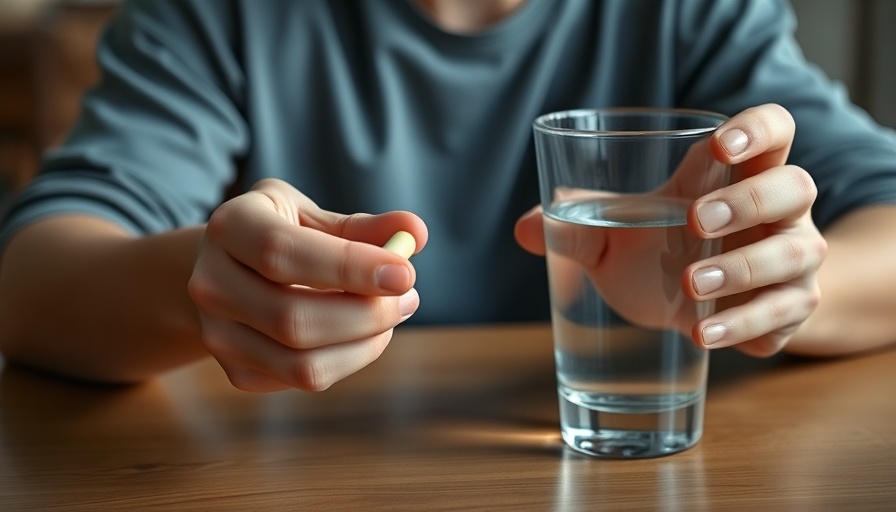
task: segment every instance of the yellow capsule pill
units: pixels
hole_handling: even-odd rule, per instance
[[[412,234],[405,231],[397,231],[383,247],[385,249],[405,258],[408,258],[413,255],[416,248],[416,241]]]

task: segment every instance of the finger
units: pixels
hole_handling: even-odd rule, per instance
[[[543,215],[541,206],[536,206],[531,209],[521,216],[517,221],[514,228],[514,236],[521,247],[525,250],[533,254],[540,256],[544,256],[546,252],[544,233]]]
[[[826,242],[816,231],[810,236],[802,236],[791,234],[778,234],[746,246],[688,265],[683,274],[682,288],[689,297],[695,300],[706,300],[735,294],[779,283],[784,283],[817,272],[826,255]]]
[[[699,237],[714,238],[759,225],[777,222],[794,223],[808,212],[815,200],[817,193],[815,184],[808,172],[798,167],[789,165],[772,168],[759,175],[754,176],[708,194],[702,197],[692,205],[689,211],[689,224]]]
[[[721,125],[711,137],[711,148],[716,159],[723,163],[736,164],[736,173],[744,177],[751,176],[770,168],[782,165],[787,161],[795,131],[795,123],[789,112],[778,104],[767,104],[744,110]]]
[[[557,257],[563,257],[577,263],[587,269],[597,268],[605,259],[608,247],[606,230],[595,231],[593,226],[584,225],[561,221],[549,217],[542,220],[545,225],[544,245],[551,248],[551,253]]]
[[[377,245],[340,238],[314,229],[282,225],[268,232],[268,239],[261,241],[259,247],[269,247],[258,251],[244,251],[242,261],[270,280],[282,283],[294,283],[322,289],[334,289],[369,295],[393,295],[405,293],[413,286],[416,276],[414,266],[404,258]]]
[[[670,179],[656,190],[656,195],[674,198],[691,202],[709,191],[721,188],[730,182],[730,173],[728,165],[716,161],[709,150],[709,138],[694,143],[688,149],[681,161],[677,165]]]
[[[267,199],[262,204],[270,208],[290,224],[304,226],[341,238],[381,246],[398,231],[407,231],[415,238],[418,252],[427,244],[428,233],[425,225],[421,219],[412,213],[403,211],[395,211],[376,216],[365,214],[357,214],[347,215],[322,209],[309,198],[287,183],[281,180],[269,178],[261,180],[254,185],[247,197],[253,194],[260,195]]]
[[[284,300],[278,301],[272,297],[267,302],[268,307],[256,305],[249,313],[253,315],[250,321],[252,326],[259,326],[261,331],[289,347],[305,349],[340,343],[369,336],[393,328],[413,314],[419,306],[419,295],[413,288],[400,297],[373,297],[341,292],[325,291],[299,287],[290,287]],[[238,320],[245,315],[232,311],[233,318]]]
[[[380,356],[391,339],[392,329],[367,338],[309,350],[297,350],[289,348],[245,325],[234,322],[216,322],[214,327],[204,331],[206,344],[225,370],[235,387],[252,391],[264,391],[276,389],[279,384],[308,391],[323,391],[336,382],[358,371]]]
[[[369,244],[381,247],[399,231],[405,231],[412,235],[416,243],[415,254],[421,251],[428,241],[428,231],[424,222],[411,212],[403,211],[393,211],[377,215],[363,214],[357,214],[345,215],[320,209],[313,209],[303,213],[301,221],[303,226],[340,238]]]
[[[757,350],[762,346],[774,351],[780,350],[799,325],[806,319],[817,306],[820,295],[817,286],[801,285],[803,286],[775,285],[764,289],[751,300],[741,305],[721,311],[696,323],[692,332],[693,339],[699,344],[712,348],[728,347],[750,341]]]
[[[286,284],[300,284],[323,289],[336,289],[371,295],[399,295],[409,291],[415,280],[415,270],[407,260],[368,242],[384,243],[397,231],[410,231],[418,241],[418,252],[426,240],[426,229],[415,215],[405,212],[393,212],[381,215],[357,215],[344,217],[343,224],[353,228],[333,230],[341,235],[353,236],[364,232],[364,239],[360,241],[344,238],[309,227],[290,224],[263,204],[252,203],[249,197],[241,203],[225,203],[210,220],[207,229],[207,235],[234,258],[274,282]]]
[[[267,280],[231,259],[223,257],[218,261],[208,262],[210,268],[215,268],[219,274],[191,279],[189,292],[195,303],[205,310],[250,326],[287,346],[306,349],[366,337],[390,329],[415,312],[420,303],[417,293],[413,288],[400,297],[377,297],[297,286],[285,286]]]

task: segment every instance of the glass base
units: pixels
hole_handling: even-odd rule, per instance
[[[561,433],[564,441],[573,449],[591,456],[606,458],[626,459],[659,457],[680,452],[696,445],[702,433],[703,401],[701,397],[674,408],[645,410],[643,404],[639,407],[604,409],[583,406],[570,400],[560,392]],[[637,399],[628,396],[628,404]],[[617,403],[618,397],[613,397]]]

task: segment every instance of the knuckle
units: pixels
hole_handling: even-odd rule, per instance
[[[194,274],[188,281],[186,285],[186,289],[188,297],[201,313],[205,313],[213,311],[219,311],[226,308],[228,301],[227,293],[214,279],[204,275],[198,274]]]
[[[338,251],[338,256],[336,260],[336,273],[339,283],[347,284],[352,281],[355,270],[355,259],[351,250],[350,249],[350,242],[346,240],[343,240],[339,242],[341,246]]]
[[[205,235],[212,240],[219,240],[223,239],[226,233],[231,230],[235,220],[240,218],[243,214],[242,211],[246,202],[245,198],[241,196],[228,200],[217,207],[210,216],[206,224]]]
[[[819,306],[821,302],[822,298],[822,293],[820,287],[816,282],[810,287],[809,291],[806,295],[806,302],[807,316]]]
[[[756,271],[751,261],[743,252],[738,251],[730,253],[732,257],[731,266],[731,270],[730,274],[733,284],[739,285],[738,288],[743,289],[749,289],[755,287]]]
[[[803,244],[800,240],[793,238],[784,238],[782,245],[782,260],[787,267],[786,274],[786,278],[791,279],[800,276],[807,267],[809,260],[808,252]]]
[[[768,317],[771,321],[771,325],[777,328],[789,324],[794,307],[793,303],[791,301],[783,300],[774,300],[769,302],[766,311]]]
[[[325,366],[318,358],[312,357],[305,357],[298,360],[294,366],[292,378],[297,388],[307,391],[318,392],[328,389],[333,383]]]
[[[826,240],[816,229],[811,236],[788,237],[783,239],[781,249],[780,258],[790,266],[788,276],[792,278],[797,277],[808,271],[814,271],[819,268],[827,256],[828,244]]]
[[[290,347],[299,349],[308,348],[312,345],[316,322],[314,315],[309,308],[305,308],[281,307],[275,314],[274,318],[275,326],[274,330],[278,339],[281,342]]]
[[[219,238],[226,228],[228,223],[227,217],[229,217],[229,211],[231,203],[227,202],[218,207],[211,215],[206,225],[205,235],[213,239]]]
[[[274,188],[279,187],[281,182],[278,179],[269,177],[259,179],[252,187],[252,190],[262,190],[270,188]]]
[[[751,143],[756,149],[761,150],[779,146],[786,140],[790,139],[795,131],[795,122],[789,111],[781,105],[776,103],[769,103],[749,108],[744,111],[743,126],[749,133]]]
[[[761,190],[752,184],[747,187],[748,204],[746,205],[748,210],[748,217],[762,220],[765,209],[763,198],[763,194]]]
[[[827,255],[828,251],[828,245],[827,241],[824,237],[819,234],[815,238],[814,248],[815,262],[816,267],[821,265]]]
[[[365,331],[356,333],[358,337],[363,337],[371,335],[373,333],[381,333],[395,326],[401,316],[398,299],[393,297],[357,297],[357,304],[358,311],[363,311],[366,319],[367,318]]]
[[[797,166],[790,165],[786,167],[789,171],[793,190],[798,191],[798,196],[802,201],[802,205],[806,208],[812,205],[817,197],[818,192],[816,183],[810,174],[803,169]]]
[[[767,105],[769,114],[781,128],[792,130],[795,130],[795,122],[791,113],[783,105],[776,103],[771,103]]]
[[[347,251],[340,251],[337,262],[336,273],[337,274],[339,283],[347,284],[351,278],[352,274],[351,263],[350,258]]]
[[[206,225],[204,234],[206,239],[211,241],[218,240],[221,238],[226,226],[226,221],[222,219],[225,216],[221,213],[221,208],[212,213],[207,222]]]
[[[748,110],[753,116],[754,121],[752,124],[753,135],[765,145],[771,145],[775,138],[779,138],[795,131],[795,122],[791,113],[784,107],[777,103],[768,103]]]
[[[279,230],[269,230],[260,237],[258,252],[257,271],[265,276],[273,278],[279,275],[284,265],[286,250],[289,244],[289,237]]]
[[[353,230],[359,229],[374,215],[366,213],[352,213],[338,218],[335,223],[334,230],[337,235],[344,238],[345,234]]]
[[[187,282],[187,291],[188,295],[193,302],[198,305],[204,306],[210,303],[215,295],[215,290],[212,282],[206,279],[202,276],[194,273]]]

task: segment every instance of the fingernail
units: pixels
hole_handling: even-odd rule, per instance
[[[700,295],[705,295],[713,292],[717,290],[724,284],[725,278],[723,271],[716,267],[707,267],[695,271],[692,277],[694,287]]]
[[[378,286],[384,290],[394,292],[405,292],[410,284],[410,272],[404,265],[388,264],[378,267],[375,278]]]
[[[749,140],[745,132],[737,128],[733,128],[721,134],[719,139],[726,151],[731,156],[736,156],[744,152],[748,144]]]
[[[697,217],[700,224],[704,231],[711,233],[716,231],[727,225],[732,220],[732,213],[730,208],[726,203],[719,201],[713,201],[700,205],[697,210]]]
[[[703,344],[707,346],[714,344],[721,340],[728,332],[728,326],[721,324],[714,324],[706,327],[702,330]]]
[[[419,296],[415,289],[413,288],[399,298],[399,310],[403,321],[416,311],[419,305]]]

